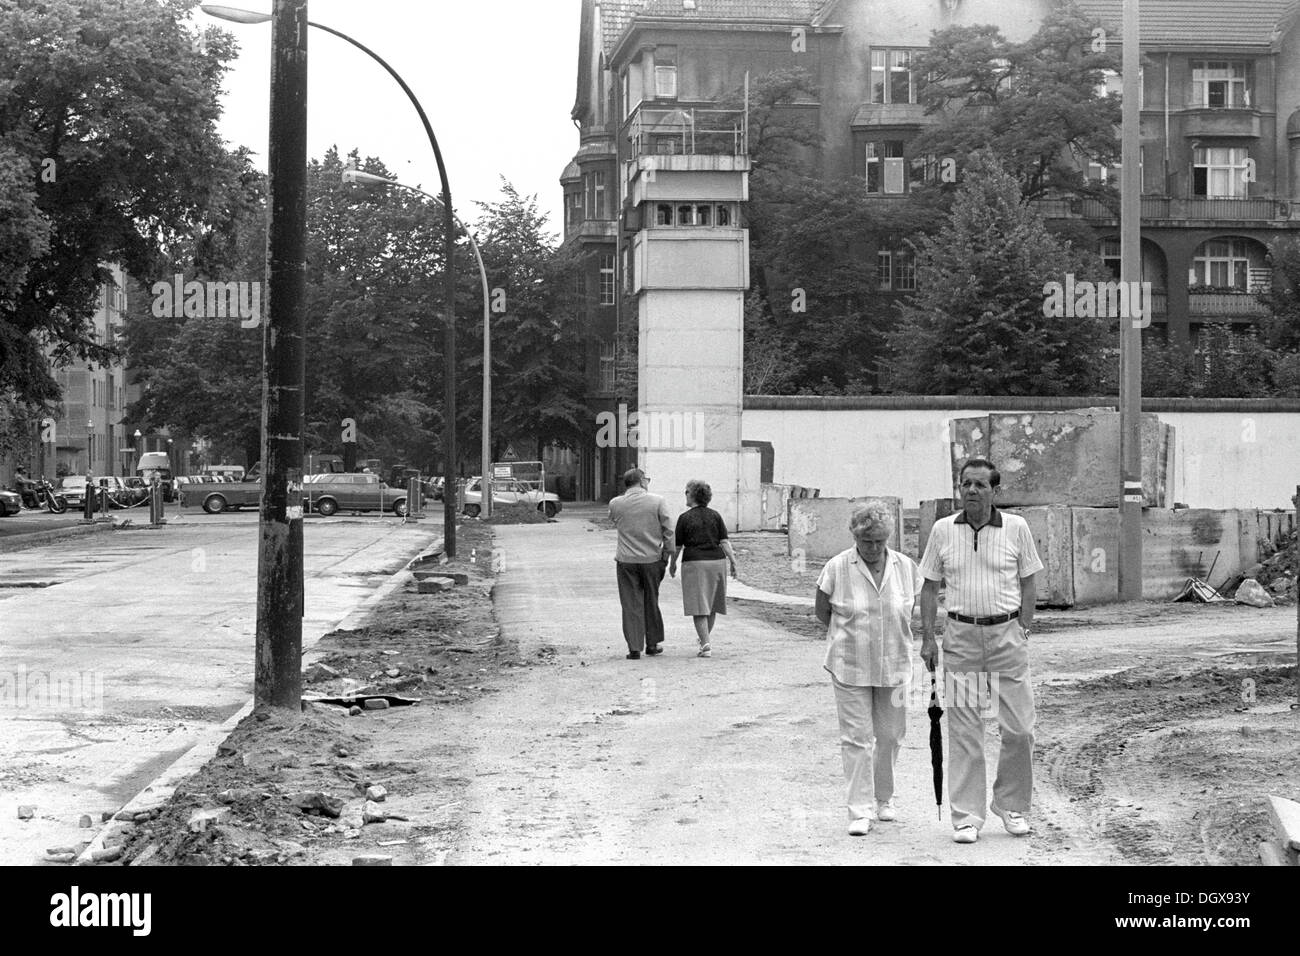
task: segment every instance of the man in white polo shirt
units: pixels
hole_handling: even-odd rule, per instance
[[[934,635],[940,581],[945,584],[947,619],[943,643],[949,726],[949,796],[955,843],[975,843],[989,809],[1000,817],[1009,833],[1021,837],[1031,831],[1026,815],[1031,807],[1034,709],[1028,655],[1028,641],[1034,613],[1036,573],[1043,568],[1027,523],[1020,517],[999,511],[992,503],[1001,483],[998,470],[988,459],[971,458],[960,469],[959,486],[963,511],[935,522],[919,567],[925,580],[921,596],[923,640],[920,655],[928,668],[934,670],[939,652]],[[987,803],[983,721],[981,713],[990,703],[996,706],[1001,742],[991,807]]]

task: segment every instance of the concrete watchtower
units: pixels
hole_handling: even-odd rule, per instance
[[[758,452],[741,448],[741,419],[743,392],[743,305],[749,282],[748,231],[741,226],[741,205],[749,196],[745,112],[737,110],[641,108],[632,116],[629,125],[630,157],[625,166],[631,235],[628,260],[630,300],[638,320],[638,442],[641,465],[654,480],[652,490],[664,496],[674,514],[685,509],[683,490],[689,478],[705,479],[713,489],[712,507],[722,515],[730,529],[754,529],[760,524]]]

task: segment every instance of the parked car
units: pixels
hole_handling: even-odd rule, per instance
[[[492,483],[492,498],[494,505],[500,503],[505,504],[532,503],[548,517],[554,517],[562,508],[562,504],[557,495],[539,490],[512,478],[495,478]],[[467,482],[462,508],[464,513],[472,517],[481,513],[482,491],[481,476],[474,476]]]
[[[65,475],[59,479],[55,491],[67,501],[69,508],[79,510],[83,509],[86,496],[86,477],[82,475]],[[97,489],[92,492],[94,510],[98,511],[100,507],[99,493]]]
[[[18,493],[6,490],[0,490],[0,516],[9,516],[18,514],[22,511],[21,497]]]
[[[327,518],[341,510],[358,511],[390,511],[401,518],[407,514],[407,494],[405,490],[390,487],[375,474],[364,472],[358,473],[305,475],[303,480],[304,512],[314,511]]]
[[[227,510],[237,510],[243,507],[255,507],[260,504],[261,494],[261,480],[227,481],[216,480],[210,475],[206,475],[199,479],[192,479],[181,486],[183,498],[182,503],[187,506],[200,505],[210,514],[218,514]]]

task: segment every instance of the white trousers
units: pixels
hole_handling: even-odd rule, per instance
[[[851,820],[875,816],[875,802],[886,802],[894,796],[894,767],[906,729],[906,687],[855,686],[843,684],[832,675],[841,736],[841,752],[847,789],[847,807]]]

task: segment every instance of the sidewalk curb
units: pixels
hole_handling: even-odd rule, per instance
[[[78,537],[105,531],[114,530],[114,525],[106,522],[96,522],[90,525],[69,526],[42,531],[4,536],[0,536],[0,553],[24,550],[62,539]]]
[[[117,811],[113,818],[102,825],[94,837],[74,861],[76,866],[99,865],[93,858],[94,853],[105,849],[105,840],[133,821],[116,819],[118,815],[144,813],[156,810],[170,799],[179,783],[195,773],[215,756],[219,747],[229,736],[238,724],[254,710],[254,700],[250,697],[245,704],[220,725],[201,732],[198,739],[179,757]],[[326,634],[336,630],[358,628],[375,606],[400,586],[412,579],[411,566],[438,558],[442,554],[443,541],[440,537],[376,590],[346,616],[308,642],[304,641],[303,662],[307,662],[310,649]]]

